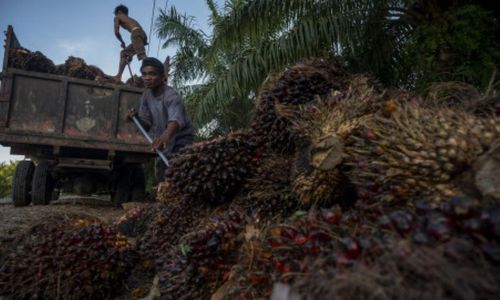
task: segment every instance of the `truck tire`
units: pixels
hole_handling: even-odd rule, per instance
[[[52,194],[54,189],[54,181],[50,173],[50,161],[42,160],[36,167],[33,175],[32,188],[32,201],[34,205],[45,205],[49,204],[52,198]]]
[[[138,165],[132,169],[132,189],[130,197],[130,201],[136,202],[140,201],[140,202],[144,201],[145,196],[146,184],[146,180],[144,168],[140,165]]]
[[[12,197],[14,206],[19,207],[28,205],[31,201],[31,194],[32,180],[34,168],[34,165],[32,161],[24,160],[18,163],[15,170],[13,175],[12,188]]]
[[[131,172],[130,168],[126,167],[119,171],[119,173],[117,177],[114,185],[115,187],[112,193],[111,198],[114,206],[119,207],[123,203],[128,201],[131,193]]]

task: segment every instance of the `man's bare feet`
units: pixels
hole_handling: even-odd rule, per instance
[[[122,83],[121,78],[121,76],[117,75],[113,77],[114,81],[117,83]]]

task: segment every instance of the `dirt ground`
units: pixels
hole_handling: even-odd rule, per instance
[[[41,206],[14,207],[12,203],[4,203],[0,204],[0,245],[4,245],[14,240],[16,236],[37,223],[44,218],[59,215],[66,215],[83,214],[93,216],[98,218],[105,223],[111,223],[126,212],[123,208],[117,208],[112,206],[109,200],[94,198],[70,197],[66,197],[53,202],[49,205]]]

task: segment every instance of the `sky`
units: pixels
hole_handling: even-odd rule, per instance
[[[7,29],[8,25],[12,25],[21,46],[32,51],[40,51],[57,65],[63,63],[70,56],[82,57],[88,65],[96,65],[109,75],[115,75],[118,69],[120,44],[114,35],[113,22],[114,8],[121,3],[129,8],[129,15],[140,23],[148,36],[150,46],[146,46],[147,55],[156,57],[163,61],[167,56],[175,54],[175,49],[158,49],[159,39],[154,33],[150,36],[151,19],[154,11],[154,17],[158,16],[158,10],[166,8],[166,0],[20,0],[0,0],[0,29],[3,34]],[[167,8],[172,5],[176,7],[178,12],[187,14],[195,18],[194,26],[210,34],[208,23],[209,11],[205,0],[168,0]],[[0,145],[0,163],[24,158],[9,155],[11,149]],[[133,74],[139,74],[140,64],[135,56],[131,66]],[[125,43],[130,44],[130,34],[122,29],[120,30]],[[3,61],[4,50],[3,43],[0,49],[0,62]],[[126,69],[121,80],[125,81],[130,77]],[[220,0],[219,4],[224,2]]]

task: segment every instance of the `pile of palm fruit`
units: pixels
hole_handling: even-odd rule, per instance
[[[262,91],[251,131],[252,147],[247,148],[255,169],[243,178],[243,183],[236,193],[223,190],[217,196],[225,201],[213,201],[213,193],[204,197],[184,192],[184,199],[198,200],[213,204],[226,203],[245,214],[246,226],[233,235],[237,262],[223,278],[213,279],[219,288],[215,294],[233,299],[250,299],[271,297],[275,293],[288,291],[290,298],[328,299],[330,294],[352,299],[356,294],[342,294],[343,288],[329,284],[359,268],[390,279],[378,284],[377,288],[395,292],[413,284],[433,288],[429,295],[440,298],[466,291],[470,295],[489,298],[500,290],[497,279],[499,269],[498,210],[478,196],[449,198],[464,192],[455,181],[499,140],[500,130],[496,117],[492,115],[476,115],[455,107],[430,106],[414,96],[400,91],[386,90],[369,77],[325,70],[338,70],[337,64],[330,68],[322,61],[316,61],[309,65],[301,64],[284,72],[282,77],[273,78]],[[425,276],[413,278],[410,272],[404,275],[400,287],[393,284],[399,266],[411,267],[420,256],[428,252],[436,256],[435,265],[445,269],[462,270],[468,274],[485,274],[484,279],[472,280],[467,284],[447,284],[444,278],[433,281],[436,287],[425,285]],[[191,289],[208,279],[187,267],[186,260],[179,257],[184,245],[180,243],[166,268],[179,271],[180,276],[169,274],[169,287],[175,287],[177,298],[192,297]],[[199,159],[181,155],[173,159],[175,163],[165,184],[168,189],[176,172],[190,173],[198,185],[207,168],[213,168],[197,150]],[[399,260],[388,273],[380,274],[378,267],[387,258],[387,254],[397,254]],[[309,88],[298,100],[294,88],[301,82],[306,86],[309,76],[319,89]],[[232,170],[238,162],[221,160],[218,166],[228,165]],[[206,143],[215,147],[224,145],[220,138]],[[185,174],[184,189],[188,192],[191,182]],[[196,298],[207,299],[212,295],[200,293]],[[279,224],[285,217],[290,217],[289,221]],[[468,278],[457,276],[457,280]],[[354,289],[354,285],[344,290]]]
[[[9,56],[8,67],[30,71],[54,74],[90,80],[95,80],[101,82],[116,83],[112,76],[106,74],[99,68],[97,66],[89,65],[81,58],[71,56],[66,60],[64,64],[56,65],[42,53],[38,51],[34,52],[24,48],[13,48],[9,50]],[[131,77],[125,84],[136,87],[144,88],[144,84],[142,80],[139,76],[134,75],[132,79]]]
[[[65,63],[61,65],[57,65],[55,73],[59,75],[63,75],[72,77],[91,80],[95,80],[96,78],[100,78],[104,79],[106,76],[102,70],[95,66],[91,66],[86,64],[84,60],[81,58],[70,56],[65,62]]]
[[[144,81],[142,77],[141,76],[133,75],[134,76],[130,78],[124,83],[127,85],[128,85],[140,88],[145,88]]]
[[[254,118],[251,125],[251,129],[253,137],[258,145],[264,146],[270,150],[281,153],[293,153],[298,137],[291,128],[289,119],[282,116],[278,113],[281,106],[285,105],[289,108],[298,109],[300,105],[322,98],[328,95],[332,89],[342,89],[346,82],[348,75],[344,68],[334,61],[315,60],[299,64],[285,71],[278,76],[272,77],[265,85],[259,97]]]
[[[99,299],[113,297],[121,287],[122,283],[128,276],[136,259],[135,252],[126,237],[110,226],[104,225],[96,219],[83,216],[63,216],[47,220],[32,228],[13,244],[11,253],[5,258],[0,269],[0,295],[15,299],[37,298],[42,299]]]
[[[475,114],[458,107],[424,103],[420,98],[401,91],[384,89],[374,80],[362,75],[351,75],[335,62],[317,60],[297,65],[270,79],[260,95],[251,129],[191,145],[172,157],[166,180],[157,189],[157,204],[146,204],[130,211],[117,222],[116,229],[135,242],[130,244],[141,259],[135,261],[134,272],[148,273],[146,283],[127,282],[126,297],[135,299],[149,295],[149,299],[260,299],[402,298],[492,298],[500,292],[500,199],[492,197],[487,201],[481,191],[470,192],[461,182],[476,171],[476,163],[500,149],[500,126],[496,115],[487,113]],[[5,296],[17,295],[11,290],[5,290]],[[34,296],[32,289],[22,296]],[[59,272],[47,273],[51,279]]]
[[[251,141],[249,134],[244,132],[235,132],[226,137],[222,137],[206,142],[200,142],[183,149],[172,158],[170,167],[166,176],[166,184],[169,186],[171,194],[181,195],[186,201],[200,201],[210,203],[223,203],[231,200],[238,190],[245,179],[254,170],[254,162],[253,158],[254,150],[254,146]]]
[[[290,155],[267,154],[258,158],[259,162],[254,172],[246,179],[244,184],[238,194],[232,202],[236,206],[243,209],[248,217],[254,220],[266,220],[272,217],[274,221],[286,218],[300,207],[298,201],[293,192],[291,186],[291,167],[293,163],[294,157]]]
[[[236,263],[240,241],[237,236],[245,222],[239,212],[234,210],[227,210],[222,212],[216,212],[204,221],[201,225],[196,227],[190,232],[181,238],[176,246],[171,248],[169,252],[162,256],[161,261],[162,265],[158,266],[159,288],[162,299],[206,299],[216,291],[220,282],[222,282],[227,278],[232,266]]]
[[[500,137],[500,124],[496,116],[480,117],[457,108],[426,106],[416,98],[402,93],[378,90],[370,85],[368,80],[361,77],[352,80],[348,89],[334,94],[324,101],[308,108],[304,118],[297,121],[296,128],[308,139],[310,144],[307,151],[313,171],[302,173],[294,183],[299,195],[303,194],[304,189],[313,195],[318,189],[324,191],[320,181],[308,179],[312,176],[317,177],[319,173],[324,177],[329,177],[330,193],[334,194],[343,183],[335,178],[346,177],[351,184],[356,187],[358,196],[378,201],[392,202],[395,204],[412,205],[412,199],[420,197],[434,197],[438,200],[445,196],[451,196],[459,192],[454,180],[462,173],[470,168],[477,159],[488,151]]]
[[[32,52],[27,49],[23,48],[14,48],[9,50],[9,59],[8,66],[13,68],[46,73],[53,73],[56,71],[56,67],[53,62],[40,52],[38,51]]]
[[[235,267],[236,275],[229,299],[248,299],[265,298],[281,290],[285,290],[288,299],[331,299],[335,296],[341,298],[371,299],[376,293],[412,291],[412,299],[426,294],[431,298],[454,298],[464,296],[461,292],[466,291],[470,298],[490,298],[500,291],[499,278],[500,207],[492,208],[482,208],[477,201],[466,197],[456,197],[443,201],[441,206],[435,207],[432,202],[418,201],[415,209],[388,210],[382,203],[370,206],[363,203],[345,212],[338,206],[294,214],[287,222],[269,227],[263,235],[247,242],[243,249],[239,265]],[[435,256],[421,261],[415,258],[430,252]],[[463,271],[461,275],[447,273],[452,270]],[[360,281],[356,282],[354,272],[360,272]],[[400,267],[417,269],[418,273],[405,270]],[[449,282],[450,276],[456,276],[457,282]],[[383,264],[393,259],[391,267]],[[362,276],[367,273],[372,274],[373,278]],[[422,286],[433,289],[417,290]],[[396,298],[402,294],[391,294]],[[346,284],[347,279],[354,282]],[[473,279],[466,276],[475,275]]]

